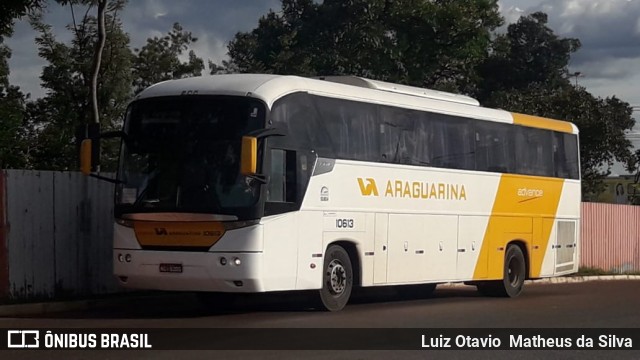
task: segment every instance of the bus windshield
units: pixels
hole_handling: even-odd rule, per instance
[[[153,212],[185,212],[235,214],[234,209],[250,207],[256,204],[259,197],[260,184],[254,179],[240,175],[240,153],[242,136],[264,127],[265,107],[260,101],[243,97],[215,96],[175,96],[139,100],[133,103],[128,110],[124,128],[125,136],[122,147],[118,175],[121,184],[116,188],[116,213]]]

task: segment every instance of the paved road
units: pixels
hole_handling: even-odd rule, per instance
[[[221,327],[288,328],[428,328],[469,328],[473,327],[510,328],[627,328],[640,328],[640,281],[593,282],[558,284],[533,284],[526,287],[524,295],[515,299],[490,298],[479,296],[473,287],[439,288],[432,298],[399,297],[393,289],[388,288],[360,293],[346,309],[338,313],[327,313],[314,310],[311,302],[305,302],[303,295],[285,293],[276,295],[241,298],[236,305],[223,309],[208,309],[200,306],[193,295],[174,295],[98,310],[56,314],[56,316],[0,319],[0,328],[30,327],[125,328],[174,327],[187,328],[196,327],[217,328]],[[183,352],[190,358],[221,358],[230,359],[259,357],[263,359],[296,358],[367,359],[444,358],[517,359],[554,358],[598,359],[606,357],[640,359],[640,352],[620,351],[606,353],[593,351],[543,351],[483,351],[479,352],[461,351],[326,351],[267,351],[254,352],[248,351]],[[13,351],[0,353],[0,357],[15,358],[84,358],[88,356],[97,359],[120,358],[129,354],[141,359],[149,358],[172,359],[179,355],[175,352],[162,352],[148,351],[135,353],[106,351],[88,353],[63,351],[30,353]]]

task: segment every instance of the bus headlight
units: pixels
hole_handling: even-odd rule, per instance
[[[124,256],[122,254],[118,254],[118,258],[117,256],[119,262],[124,262]]]
[[[234,265],[238,266],[241,265],[241,261],[240,259],[236,257],[236,258],[233,259],[233,261]]]
[[[125,219],[116,218],[115,221],[119,225],[131,228],[134,226],[133,221]]]

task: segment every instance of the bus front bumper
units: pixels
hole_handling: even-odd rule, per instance
[[[114,265],[114,274],[121,285],[128,288],[179,291],[249,292],[265,292],[264,282],[260,277],[260,270],[262,266],[262,252],[242,253],[186,252],[175,252],[123,249],[114,249],[113,259]]]

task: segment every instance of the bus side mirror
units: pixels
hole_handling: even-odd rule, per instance
[[[127,139],[126,134],[120,131],[116,131],[100,134],[100,126],[96,124],[85,125],[81,125],[76,128],[76,144],[79,144],[78,152],[79,150],[80,170],[83,175],[88,176],[111,183],[118,184],[123,183],[122,181],[108,177],[103,176],[93,173],[96,172],[100,173],[100,138],[119,138]]]
[[[80,170],[83,175],[87,176],[91,174],[92,166],[92,139],[85,139],[81,142],[80,155]]]
[[[250,136],[243,136],[242,139],[241,154],[241,158],[240,171],[242,175],[249,176],[256,175],[257,169],[257,138]]]
[[[86,175],[90,175],[92,172],[99,171],[100,161],[100,126],[97,124],[84,124],[78,126],[76,129],[76,142],[79,146],[78,150],[80,157],[80,169],[82,174]]]

